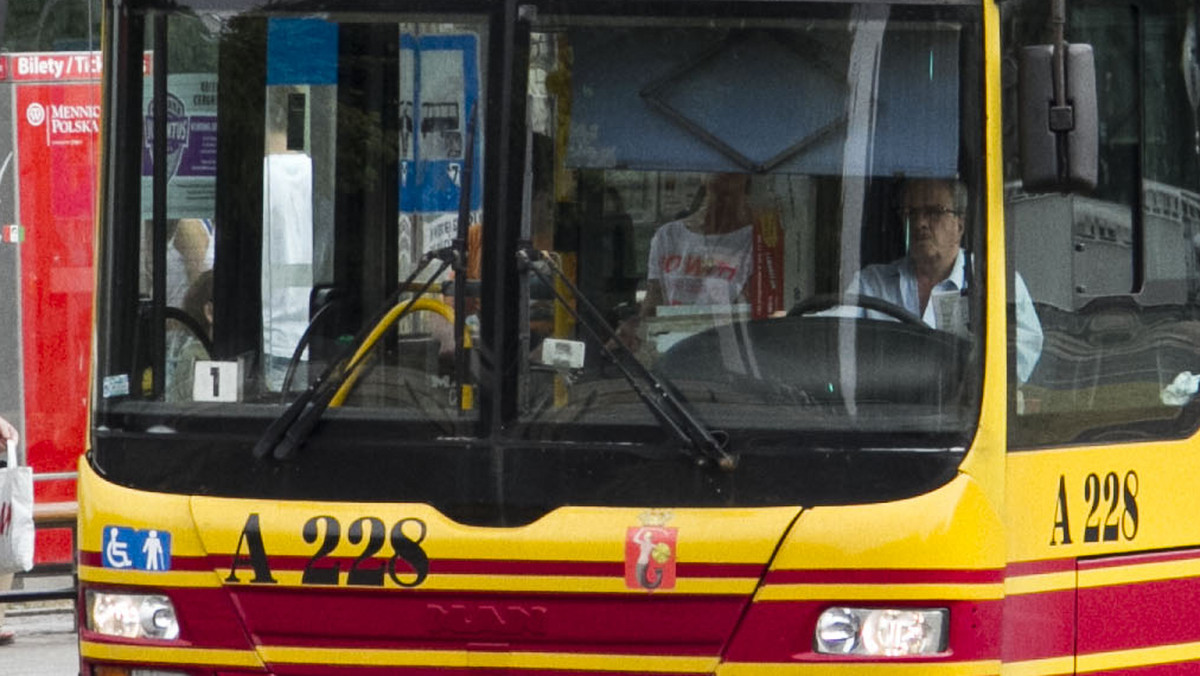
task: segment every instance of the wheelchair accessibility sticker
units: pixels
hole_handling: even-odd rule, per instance
[[[104,567],[108,568],[153,571],[165,571],[170,569],[171,561],[171,536],[169,532],[151,529],[147,530],[137,530],[129,527],[107,526],[104,529],[102,558]]]

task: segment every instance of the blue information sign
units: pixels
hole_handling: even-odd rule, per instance
[[[104,526],[102,556],[104,567],[108,568],[153,571],[165,571],[171,568],[171,534],[166,531],[154,529],[140,530],[124,526]]]

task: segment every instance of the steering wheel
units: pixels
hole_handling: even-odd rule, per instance
[[[212,341],[208,336],[207,332],[195,318],[182,309],[172,306],[167,306],[163,308],[164,312],[164,320],[174,321],[191,334],[198,340],[208,354],[212,354]]]
[[[854,307],[871,311],[879,312],[904,323],[924,328],[928,328],[924,321],[914,313],[896,304],[871,296],[852,294],[817,294],[797,303],[788,311],[787,316],[796,317],[837,307]]]

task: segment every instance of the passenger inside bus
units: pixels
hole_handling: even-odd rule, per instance
[[[656,316],[663,306],[710,306],[727,308],[746,302],[745,288],[753,270],[753,225],[755,220],[747,195],[750,184],[750,175],[738,173],[713,173],[705,179],[702,205],[694,212],[660,226],[651,238],[647,267],[646,291],[639,313],[623,322],[617,330],[619,338],[631,351],[638,352],[643,344],[643,319]]]
[[[204,271],[212,269],[214,261],[214,227],[211,220],[195,218],[184,218],[168,222],[167,273],[167,305],[181,307],[187,292]]]
[[[263,245],[262,249],[263,351],[265,384],[270,391],[277,392],[282,388],[293,354],[308,324],[309,297],[313,284],[313,160],[304,149],[303,138],[288,132],[303,127],[290,121],[291,106],[298,106],[303,111],[304,97],[296,87],[279,87],[270,98],[268,104],[263,172]],[[302,355],[296,364],[298,382],[306,382],[307,359]]]
[[[180,308],[189,288],[203,272],[212,268],[214,263],[215,227],[212,220],[197,218],[179,218],[166,221],[166,286],[165,293],[166,305]],[[144,220],[142,231],[142,250],[140,290],[144,296],[153,296],[153,260],[152,256],[154,235],[152,221]]]
[[[196,359],[209,359],[207,347],[211,340],[212,313],[211,308],[215,229],[212,219],[188,217],[168,220],[166,224],[165,297],[167,306],[164,339],[164,397],[166,401],[190,401],[192,397],[192,369]],[[143,222],[142,241],[143,252],[140,287],[144,298],[154,297],[153,258],[148,254],[152,249],[154,235],[151,220]],[[208,303],[207,316],[205,312],[205,298]]]
[[[165,392],[166,401],[191,401],[193,396],[195,362],[210,359],[210,355],[201,338],[185,327],[175,327],[175,322],[169,320],[167,336],[167,362]],[[205,330],[203,338],[211,340],[213,320],[213,270],[209,269],[200,274],[188,289],[182,303],[182,310]]]

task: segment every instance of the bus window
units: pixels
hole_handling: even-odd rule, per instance
[[[724,7],[686,18],[645,7],[634,16],[587,13],[574,4],[549,2],[521,14],[518,44],[493,41],[488,15],[403,15],[375,9],[308,14],[293,10],[196,12],[185,21],[201,36],[190,46],[174,12],[147,6],[118,17],[119,54],[145,54],[145,63],[114,63],[112,127],[100,260],[95,426],[117,430],[97,462],[160,448],[143,437],[174,433],[178,452],[233,461],[214,493],[251,495],[268,483],[274,496],[412,496],[471,521],[493,523],[494,491],[509,493],[525,472],[508,472],[506,453],[571,453],[548,442],[600,444],[630,472],[646,457],[669,458],[681,474],[698,471],[678,450],[729,466],[724,439],[758,463],[788,447],[788,462],[824,464],[829,444],[855,452],[852,489],[817,472],[790,488],[746,492],[757,505],[802,495],[808,503],[904,496],[951,476],[976,434],[982,393],[987,286],[983,14],[972,5],[797,3],[785,18],[763,5],[731,16]],[[149,260],[152,278],[166,280],[165,239],[143,235],[169,232],[184,187],[165,173],[123,175],[146,152],[166,162],[168,143],[141,144],[147,127],[163,142],[173,137],[165,115],[145,121],[145,109],[180,81],[165,54],[211,51],[214,119],[189,128],[215,134],[210,190],[213,251],[210,344],[191,364],[191,397],[166,395],[167,356],[157,349],[170,306],[164,292],[140,296],[137,264]],[[513,519],[533,518],[549,505],[610,500],[595,486],[574,494],[568,482],[592,475],[584,468],[546,489],[524,483]],[[344,454],[363,454],[379,469],[367,482],[326,481],[332,472],[364,467]],[[423,477],[449,459],[472,477],[452,489]],[[306,466],[297,482],[271,480],[275,460]],[[500,72],[493,59],[518,49],[527,72]],[[191,482],[183,475],[145,478],[159,488]],[[688,504],[724,499],[696,493]]]
[[[193,17],[176,16],[160,24],[179,45],[167,55],[167,88],[161,101],[156,99],[150,78],[143,83],[143,133],[140,146],[144,159],[140,178],[142,239],[140,259],[139,310],[146,329],[141,337],[150,360],[164,366],[143,371],[141,386],[149,393],[169,401],[192,401],[195,363],[210,359],[212,332],[212,274],[216,253],[215,184],[216,160],[216,51],[204,40],[205,28]],[[165,189],[159,196],[157,217],[153,198],[156,175],[165,182]],[[146,26],[146,40],[153,41],[154,25]],[[162,130],[166,141],[158,146],[155,134]],[[158,124],[156,115],[165,112],[165,124]]]
[[[526,186],[530,206],[523,232],[567,281],[531,275],[528,288],[528,355],[522,376],[523,414],[529,435],[559,434],[563,422],[648,423],[663,416],[652,392],[667,389],[713,428],[837,430],[905,427],[917,434],[948,433],[965,444],[975,420],[980,326],[982,290],[979,177],[959,164],[981,150],[960,102],[975,83],[978,55],[962,47],[970,26],[952,11],[894,9],[855,19],[824,7],[824,14],[780,23],[656,20],[626,22],[541,12],[532,34],[529,91],[531,125]],[[938,259],[934,293],[917,292],[913,266],[931,222],[950,233]],[[877,69],[877,87],[860,98],[850,90],[864,69]],[[904,196],[925,180],[938,188],[910,205]],[[923,115],[916,120],[904,115],[919,100]]]
[[[1194,189],[1198,177],[1196,95],[1186,86],[1194,80],[1196,61],[1189,35],[1194,26],[1187,3],[1169,2],[1122,6],[1080,1],[1071,7],[1069,39],[1094,45],[1100,106],[1100,171],[1098,188],[1086,195],[1028,193],[1014,180],[1006,188],[1006,212],[1011,263],[1027,284],[1045,329],[1043,356],[1027,383],[1011,379],[1014,411],[1013,444],[1018,447],[1176,437],[1193,432],[1198,420],[1191,405],[1200,371],[1200,350],[1195,339],[1200,322],[1196,304],[1200,281],[1196,243],[1200,240],[1200,196]],[[1009,22],[1008,50],[1038,40],[1045,17],[1030,11]],[[1012,176],[1017,164],[1008,138],[1006,172]]]
[[[100,374],[105,405],[154,402],[215,405],[290,404],[339,368],[352,363],[341,383],[322,395],[330,408],[387,410],[387,415],[472,419],[471,370],[454,368],[468,362],[472,330],[456,325],[450,248],[460,231],[472,231],[475,266],[462,269],[463,281],[477,280],[481,246],[483,127],[470,122],[484,114],[483,23],[467,20],[382,22],[352,17],[186,15],[148,13],[133,18],[141,28],[134,53],[145,53],[141,76],[128,79],[140,102],[121,112],[123,134],[136,127],[139,134],[127,151],[141,153],[140,175],[113,179],[123,193],[117,222],[139,224],[134,234],[118,229],[104,246],[115,256],[135,263],[110,267],[112,280],[138,273],[134,284],[113,281],[105,293],[112,321],[102,341],[114,348]],[[463,305],[462,315],[479,313],[477,287]]]

